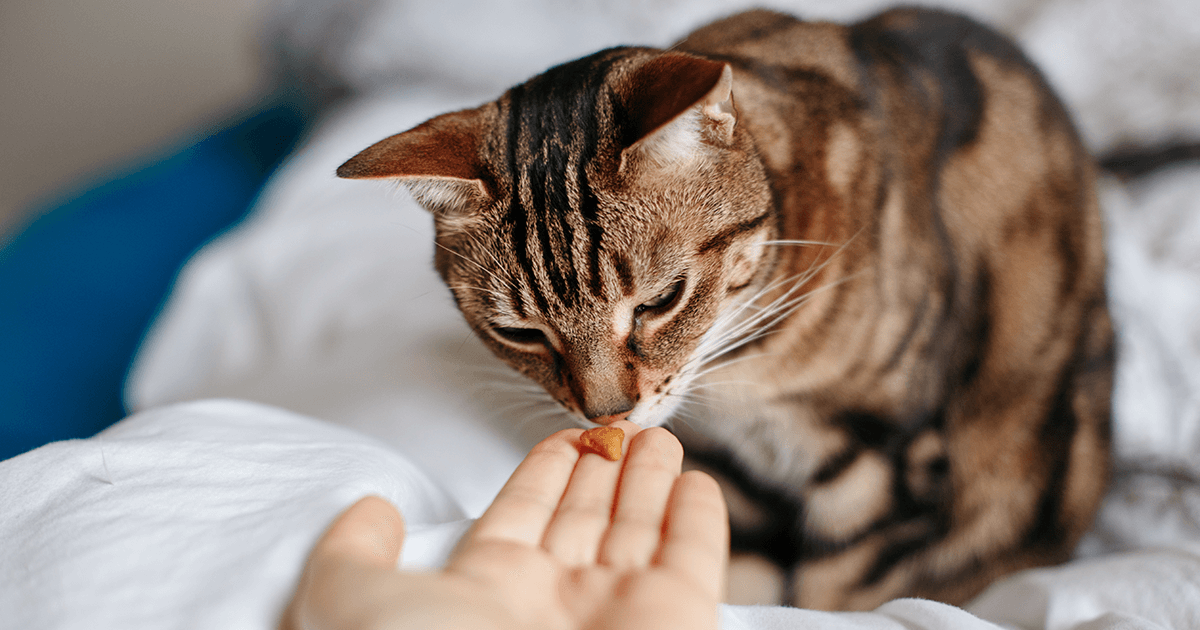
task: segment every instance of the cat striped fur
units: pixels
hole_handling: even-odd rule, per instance
[[[1034,66],[1005,38],[963,16],[905,7],[850,25],[803,21],[767,10],[739,14],[698,29],[669,50],[618,47],[552,68],[478,108],[445,114],[371,146],[338,169],[342,177],[399,179],[432,212],[437,230],[436,266],[469,324],[492,350],[583,421],[604,424],[623,417],[644,425],[676,422],[691,458],[718,471],[751,507],[734,517],[735,545],[764,553],[791,570],[791,602],[816,609],[866,609],[905,594],[961,603],[1006,572],[1065,560],[1091,520],[1108,480],[1113,339],[1105,298],[1103,237],[1094,184],[1095,168],[1065,110]]]

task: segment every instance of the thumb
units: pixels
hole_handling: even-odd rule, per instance
[[[360,500],[342,513],[326,531],[311,552],[296,591],[281,619],[279,630],[298,630],[316,628],[353,627],[359,606],[356,597],[364,596],[362,567],[383,574],[393,574],[406,532],[403,519],[397,509],[381,497],[369,496]],[[336,605],[341,600],[344,606]]]
[[[369,496],[360,500],[342,513],[329,528],[313,550],[312,556],[354,562],[372,566],[393,568],[398,560],[405,536],[405,525],[402,516],[392,504],[377,496]]]

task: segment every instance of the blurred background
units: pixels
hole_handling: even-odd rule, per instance
[[[268,72],[261,42],[266,0],[4,0],[0,5],[0,227],[0,460],[50,441],[90,435],[126,415],[120,400],[121,384],[138,343],[166,295],[177,271],[195,249],[244,217],[267,176],[297,140],[308,116],[293,82],[282,79],[278,68]]]
[[[104,176],[116,164],[173,148],[183,134],[198,133],[253,104],[265,89],[255,38],[264,3],[257,0],[104,0],[5,0],[0,5],[0,61],[0,146],[0,232],[11,238],[13,231],[68,187]]]

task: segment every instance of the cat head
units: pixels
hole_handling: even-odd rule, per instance
[[[438,243],[435,264],[469,324],[498,356],[543,387],[569,411],[600,424],[624,417],[645,426],[664,423],[704,363],[706,348],[732,306],[764,283],[772,257],[763,243],[774,236],[776,226],[769,187],[749,136],[737,126],[730,66],[693,56],[638,48],[616,48],[553,68],[478,108],[445,114],[369,147],[337,169],[340,177],[399,179],[434,216]]]

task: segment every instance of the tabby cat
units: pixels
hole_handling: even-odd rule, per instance
[[[868,609],[899,595],[962,602],[1005,572],[1065,560],[1093,517],[1108,477],[1114,343],[1106,302],[1101,225],[1091,159],[1047,82],[1010,41],[965,17],[906,7],[851,25],[811,22],[759,9],[702,27],[668,50],[621,46],[555,67],[475,109],[444,114],[369,147],[337,169],[342,178],[398,178],[431,213],[436,223],[436,266],[469,324],[498,356],[541,386],[572,414],[601,425],[624,417],[643,426],[662,424],[675,415],[706,440],[688,453],[725,470],[763,517],[735,523],[735,543],[760,549],[791,569],[793,604],[819,609]]]

